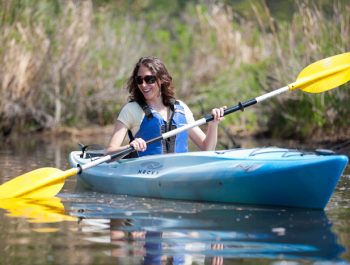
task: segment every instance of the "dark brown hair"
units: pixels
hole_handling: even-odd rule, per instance
[[[127,88],[130,94],[129,99],[132,101],[136,101],[140,103],[145,103],[145,99],[136,82],[136,78],[140,67],[143,66],[147,67],[157,79],[161,84],[160,88],[162,97],[163,105],[168,106],[175,104],[175,88],[173,84],[171,75],[168,72],[165,66],[161,60],[155,57],[141,57],[135,66],[131,76],[129,78],[127,84]]]

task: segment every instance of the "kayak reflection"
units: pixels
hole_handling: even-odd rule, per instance
[[[73,203],[69,206],[71,214],[81,217],[81,226],[91,226],[96,228],[102,223],[100,233],[105,236],[104,230],[109,229],[110,239],[104,242],[96,230],[93,237],[89,235],[86,239],[97,242],[103,242],[110,245],[112,249],[109,254],[119,259],[133,259],[133,264],[160,264],[164,263],[177,264],[186,264],[195,262],[199,264],[224,264],[225,259],[240,258],[261,258],[276,259],[282,257],[286,259],[303,259],[340,261],[340,255],[345,249],[337,243],[337,237],[331,230],[331,224],[323,211],[315,211],[296,209],[264,208],[257,208],[218,204],[198,203],[136,198],[121,196],[108,196],[101,200],[90,202]]]

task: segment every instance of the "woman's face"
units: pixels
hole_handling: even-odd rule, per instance
[[[136,77],[136,81],[138,85],[138,87],[144,96],[145,100],[148,101],[152,101],[160,97],[161,93],[160,92],[160,86],[159,81],[151,71],[145,66],[141,65],[139,69]]]

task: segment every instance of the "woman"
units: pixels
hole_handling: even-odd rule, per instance
[[[137,151],[139,156],[167,153],[187,152],[188,148],[188,137],[201,150],[212,150],[216,148],[218,124],[223,118],[224,110],[225,107],[211,110],[215,120],[209,123],[206,134],[198,127],[193,128],[164,140],[147,145],[145,141],[159,136],[163,133],[181,126],[187,124],[194,122],[193,114],[185,103],[175,100],[174,95],[174,87],[172,79],[165,66],[158,58],[152,57],[141,57],[135,66],[131,76],[128,81],[127,85],[130,95],[130,102],[123,107],[116,121],[114,131],[106,149],[107,153],[112,153],[117,152],[132,146]],[[127,133],[131,141],[129,145],[122,146],[123,141]]]

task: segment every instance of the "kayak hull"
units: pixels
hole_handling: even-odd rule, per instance
[[[328,202],[348,162],[348,157],[341,155],[324,155],[280,148],[255,148],[251,149],[240,149],[221,151],[193,152],[182,154],[177,154],[150,156],[134,159],[127,159],[108,163],[104,163],[86,170],[78,176],[80,183],[93,190],[108,193],[157,198],[215,202],[281,206],[323,209]],[[90,158],[80,158],[81,152],[75,151],[70,154],[70,162],[72,166],[80,165],[91,162]]]

